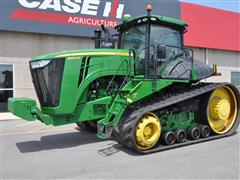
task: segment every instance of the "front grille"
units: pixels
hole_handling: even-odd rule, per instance
[[[54,107],[58,106],[60,97],[60,93],[62,81],[63,72],[64,66],[64,62],[65,62],[64,58],[60,58],[62,59],[52,59],[45,67],[32,68],[30,64],[30,66],[33,82],[39,101],[42,107]]]

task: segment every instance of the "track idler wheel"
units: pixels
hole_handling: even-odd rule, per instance
[[[163,132],[162,139],[164,144],[166,145],[170,145],[174,144],[174,143],[176,139],[175,133],[171,131],[169,131],[164,133]]]
[[[185,131],[182,129],[177,129],[175,132],[176,142],[181,143],[185,141],[186,140],[186,136],[187,136]]]
[[[239,94],[233,91],[235,90],[229,86],[224,86],[214,90],[211,94],[208,101],[207,110],[206,112],[208,123],[212,131],[216,134],[224,134],[230,131],[234,125],[237,119],[237,117],[239,106],[238,102]]]
[[[209,126],[205,125],[200,125],[199,127],[200,131],[200,135],[202,138],[206,138],[209,137],[210,133],[210,129]]]
[[[190,127],[188,130],[188,138],[192,140],[196,140],[200,138],[200,129],[197,127]]]

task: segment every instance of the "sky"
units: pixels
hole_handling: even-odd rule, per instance
[[[179,0],[183,2],[187,2],[200,5],[214,8],[230,11],[240,13],[240,0]]]

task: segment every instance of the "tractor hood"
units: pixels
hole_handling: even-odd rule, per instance
[[[79,105],[90,101],[87,92],[90,84],[96,80],[106,76],[114,76],[117,71],[119,76],[125,76],[128,72],[129,65],[132,63],[132,56],[129,56],[129,51],[122,49],[92,49],[90,50],[82,50],[64,51],[40,56],[33,58],[30,63],[30,69],[34,85],[41,107],[42,113],[50,115],[63,115],[70,116],[74,115],[76,107]]]
[[[128,50],[120,49],[82,49],[84,50],[80,50],[62,51],[58,52],[44,55],[38,56],[31,59],[31,61],[43,60],[45,59],[62,58],[70,57],[81,56],[129,56],[129,52]]]

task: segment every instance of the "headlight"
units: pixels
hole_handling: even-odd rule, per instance
[[[40,60],[42,61],[37,61],[31,62],[31,67],[32,69],[39,68],[43,67],[50,63],[51,60]]]

